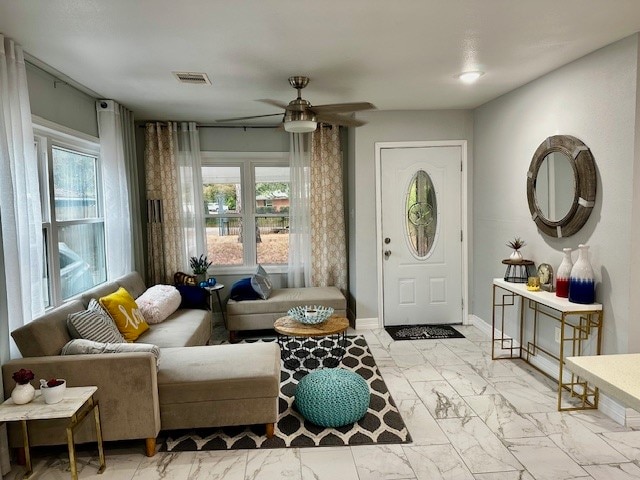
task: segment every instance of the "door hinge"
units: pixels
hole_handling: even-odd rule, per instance
[[[461,309],[464,310],[464,298],[461,298]]]
[[[463,232],[461,229],[460,234],[460,240],[462,243],[463,239]]]
[[[463,162],[461,159],[460,166],[461,167],[460,170],[462,173],[463,169]]]

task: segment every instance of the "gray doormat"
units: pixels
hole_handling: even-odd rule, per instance
[[[233,427],[196,429],[185,431],[167,431],[162,433],[167,437],[160,450],[168,452],[269,448],[360,445],[381,444],[398,444],[411,442],[411,437],[377,367],[366,342],[362,336],[347,336],[346,352],[339,367],[351,370],[359,374],[368,382],[371,393],[370,405],[364,417],[357,423],[337,428],[329,428],[319,427],[307,421],[292,407],[296,385],[306,373],[292,371],[283,367],[281,374],[281,387],[279,403],[280,414],[275,430],[274,438],[266,439],[264,425]]]
[[[463,334],[448,325],[406,325],[402,326],[388,326],[384,329],[391,335],[394,340],[413,340],[436,339],[459,338],[465,338]]]

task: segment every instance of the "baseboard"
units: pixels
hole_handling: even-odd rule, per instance
[[[599,393],[598,410],[618,424],[628,426],[632,428],[640,426],[640,414],[626,407],[600,391]],[[553,361],[541,356],[531,357],[530,363],[553,378],[557,375],[557,366]],[[473,325],[486,334],[491,336],[492,326],[476,315],[471,315]],[[495,338],[501,338],[501,331],[495,328]],[[513,340],[513,347],[519,347],[519,342]]]
[[[355,323],[356,329],[360,330],[369,329],[375,329],[380,328],[379,322],[379,318],[357,318]]]
[[[633,409],[627,407],[626,411],[625,426],[636,430],[640,429],[640,413]]]
[[[470,314],[469,316],[471,324],[477,328],[490,337],[491,335],[491,326],[479,317],[473,314]]]

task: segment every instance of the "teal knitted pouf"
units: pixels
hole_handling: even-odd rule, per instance
[[[337,427],[354,423],[360,419],[366,414],[370,401],[370,394],[369,387],[364,378],[354,372],[338,368],[316,370],[305,376],[296,387],[294,404],[302,416],[309,421],[319,426],[328,427]]]

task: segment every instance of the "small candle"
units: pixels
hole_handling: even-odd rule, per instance
[[[315,318],[317,315],[317,310],[313,309],[310,309],[305,311],[305,317],[308,318]]]
[[[528,281],[527,286],[533,288],[539,288],[540,286],[540,280],[538,276],[530,276],[529,278],[528,276]]]

